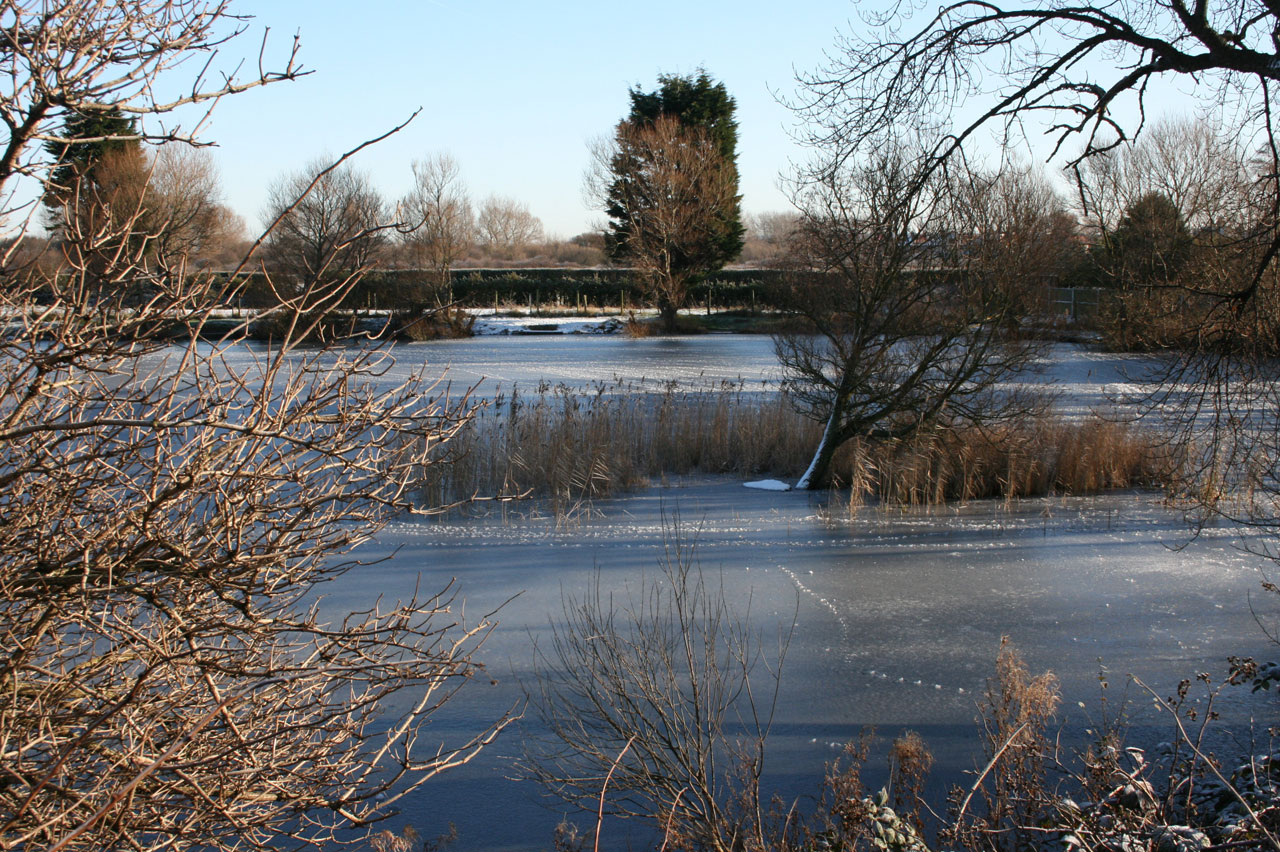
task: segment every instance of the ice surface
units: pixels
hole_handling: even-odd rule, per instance
[[[1259,587],[1259,561],[1238,549],[1235,531],[1214,528],[1190,543],[1181,515],[1142,495],[976,503],[933,510],[848,509],[809,492],[761,492],[729,479],[696,479],[604,502],[567,521],[497,509],[490,518],[395,522],[367,553],[392,557],[330,586],[326,606],[338,613],[365,604],[376,591],[392,598],[458,578],[468,613],[483,613],[520,592],[500,613],[501,624],[482,653],[497,686],[477,685],[431,726],[437,736],[460,734],[518,701],[531,673],[534,646],[546,647],[549,621],[559,613],[562,593],[580,594],[597,575],[605,589],[623,595],[654,574],[664,535],[674,516],[696,545],[700,563],[760,635],[767,655],[794,617],[797,627],[783,671],[782,697],[769,754],[767,784],[788,798],[815,793],[825,763],[867,725],[888,737],[908,727],[921,732],[938,756],[937,777],[955,782],[976,760],[972,721],[1002,636],[1010,636],[1035,672],[1052,668],[1062,681],[1068,740],[1087,722],[1079,700],[1095,711],[1100,667],[1108,669],[1115,694],[1126,689],[1126,675],[1135,674],[1164,694],[1196,671],[1223,673],[1227,654],[1266,654],[1269,647],[1250,610],[1249,595]],[[509,779],[523,740],[537,732],[536,720],[529,719],[472,765],[422,790],[419,811],[458,822],[462,848],[542,848],[559,815],[538,807],[539,790]],[[1251,706],[1232,697],[1218,706],[1227,723],[1239,723]],[[1169,738],[1163,727],[1152,734],[1139,713],[1135,736]],[[616,826],[616,849],[625,845],[625,826]]]
[[[708,389],[730,382],[749,391],[776,391],[783,377],[768,335],[712,335],[638,338],[613,335],[554,335],[498,336],[399,344],[389,350],[394,360],[375,381],[388,389],[416,372],[443,382],[438,392],[456,395],[470,390],[475,398],[486,398],[518,388],[524,392],[546,385],[593,391],[603,386],[619,387],[638,383],[660,389],[670,382],[687,389]],[[1141,389],[1141,379],[1155,363],[1149,358],[1094,351],[1076,344],[1051,345],[1023,380],[1056,395],[1056,409],[1070,417],[1110,411]],[[229,350],[226,358],[235,365],[261,356],[261,346],[249,344]],[[571,321],[537,317],[511,320],[524,325],[557,324]],[[299,350],[297,358],[308,357],[307,350]]]
[[[1248,594],[1257,592],[1259,560],[1239,550],[1235,529],[1209,529],[1191,543],[1181,516],[1146,496],[975,503],[925,511],[863,509],[856,514],[809,491],[765,491],[728,480],[695,480],[591,505],[567,520],[542,517],[529,507],[494,506],[489,518],[397,521],[360,555],[384,561],[357,569],[325,589],[325,611],[334,617],[370,606],[378,593],[392,599],[458,579],[466,604],[459,616],[466,624],[518,594],[499,614],[501,623],[481,653],[491,678],[477,679],[431,723],[430,735],[457,741],[519,702],[531,674],[534,647],[546,647],[549,621],[560,611],[562,593],[581,593],[597,575],[606,588],[622,594],[656,571],[666,518],[678,510],[684,530],[697,538],[700,560],[771,649],[794,618],[797,627],[783,672],[782,698],[769,751],[766,784],[788,799],[815,793],[826,762],[868,725],[889,737],[909,726],[929,740],[944,784],[976,761],[972,720],[1002,636],[1011,636],[1035,671],[1052,668],[1063,683],[1066,733],[1078,733],[1099,694],[1099,672],[1104,666],[1118,694],[1133,673],[1164,695],[1197,671],[1222,673],[1227,654],[1266,656],[1270,649],[1252,613]],[[489,397],[557,385],[611,394],[653,387],[713,388],[725,382],[762,394],[776,391],[781,377],[768,336],[710,336],[633,339],[618,336],[492,337],[394,346],[395,364],[376,380],[388,388],[418,370],[445,383],[435,392]],[[537,788],[511,780],[523,741],[538,731],[530,718],[472,763],[426,786],[405,806],[406,822],[434,835],[455,821],[462,835],[456,848],[546,849],[561,811],[542,809]],[[1150,361],[1064,345],[1051,348],[1032,381],[1058,394],[1057,408],[1071,418],[1109,410],[1134,389]],[[1233,725],[1248,715],[1250,704],[1230,698],[1215,707]],[[1140,719],[1135,736],[1168,738],[1168,732]],[[626,827],[609,825],[612,849],[627,846]],[[247,345],[227,357],[248,360],[258,349]],[[873,769],[867,784],[883,783]]]

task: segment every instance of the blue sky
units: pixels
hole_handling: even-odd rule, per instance
[[[355,165],[367,171],[390,199],[406,190],[413,159],[448,151],[459,161],[473,200],[496,192],[526,203],[551,232],[567,238],[601,219],[583,201],[582,184],[589,139],[608,133],[627,110],[629,87],[655,88],[658,73],[691,73],[702,67],[725,84],[738,103],[741,187],[747,212],[787,209],[788,201],[776,185],[789,160],[803,155],[788,134],[793,118],[774,96],[793,92],[795,69],[815,68],[856,9],[844,0],[792,4],[784,13],[775,3],[662,0],[640,4],[566,2],[540,5],[497,0],[345,3],[278,0],[235,5],[236,12],[254,15],[246,33],[226,48],[217,65],[225,70],[242,57],[253,65],[264,27],[271,28],[265,56],[283,61],[295,33],[301,38],[300,59],[312,75],[224,100],[201,135],[216,143],[226,202],[255,226],[271,181],[322,153],[337,154],[396,125],[421,106],[422,112],[407,129],[360,156]]]
[[[262,0],[234,4],[234,12],[253,16],[244,35],[226,47],[214,67],[226,71],[242,59],[253,68],[264,30],[270,28],[265,57],[283,63],[295,34],[300,38],[300,61],[311,75],[230,98],[219,105],[201,136],[216,143],[226,202],[257,228],[270,182],[322,154],[338,154],[399,124],[420,107],[422,112],[404,131],[360,155],[354,165],[368,172],[390,201],[407,191],[412,160],[445,151],[455,157],[474,201],[493,193],[512,197],[528,205],[551,233],[567,238],[603,221],[600,213],[588,209],[581,190],[589,140],[609,133],[628,108],[628,88],[654,89],[658,73],[693,74],[700,66],[725,84],[738,103],[740,175],[744,209],[750,213],[789,209],[778,178],[806,154],[793,140],[794,117],[777,99],[795,93],[795,72],[818,69],[840,34],[866,27],[859,16],[875,10],[875,4],[833,0],[798,0],[785,8],[758,0],[651,0],[642,4],[572,1],[540,5],[502,0],[337,3],[326,0]],[[188,81],[195,65],[178,69],[169,84]]]

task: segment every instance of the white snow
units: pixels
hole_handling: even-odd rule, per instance
[[[753,481],[743,483],[744,487],[760,490],[771,491],[787,491],[791,490],[791,486],[787,483],[776,479],[767,479],[765,480]]]
[[[553,317],[524,315],[508,316],[493,315],[491,308],[471,312],[476,315],[473,333],[478,336],[538,334],[612,334],[621,331],[623,323],[619,317]]]

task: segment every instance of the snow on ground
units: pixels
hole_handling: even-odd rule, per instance
[[[618,317],[555,317],[520,315],[514,316],[494,314],[490,308],[471,312],[476,316],[473,332],[476,336],[547,334],[615,334],[623,329],[623,321]]]
[[[769,491],[787,491],[791,490],[791,486],[787,483],[776,479],[767,479],[765,480],[752,481],[743,483],[744,487],[760,490]]]

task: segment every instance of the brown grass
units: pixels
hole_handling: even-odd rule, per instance
[[[550,499],[557,514],[593,499],[644,487],[656,478],[700,473],[795,478],[804,470],[820,437],[821,425],[796,413],[781,392],[749,392],[741,383],[694,390],[651,382],[603,384],[588,392],[545,386],[528,395],[515,390],[479,410],[472,422],[444,447],[438,463],[428,468],[424,496],[436,506],[472,498],[532,496]],[[1169,481],[1174,463],[1153,437],[1129,425],[1096,418],[1081,423],[1041,418],[992,429],[938,429],[905,441],[850,441],[840,450],[833,468],[838,485],[848,489],[853,506],[870,501],[909,505],[934,505],[956,500],[1026,497],[1053,493],[1083,494],[1113,489],[1160,486]]]
[[[1050,808],[1054,795],[1045,770],[1053,759],[1053,739],[1050,727],[1061,699],[1058,680],[1050,671],[1034,677],[1007,637],[1002,637],[994,676],[988,679],[984,699],[978,704],[981,735],[987,767],[969,791],[954,790],[952,824],[942,835],[942,840],[959,848],[1011,852],[1031,848],[1019,833],[1036,824],[1036,819]]]
[[[854,504],[869,499],[905,505],[938,505],[949,501],[994,498],[1012,499],[1056,493],[1083,494],[1140,487],[1162,487],[1171,482],[1178,463],[1159,437],[1126,424],[1096,417],[1076,423],[1044,416],[988,429],[937,429],[904,441],[880,442],[854,441],[844,447],[833,470],[841,482],[849,485]]]
[[[442,463],[428,468],[427,497],[439,504],[478,497],[529,495],[550,498],[557,513],[584,501],[646,486],[655,477],[699,472],[744,475],[802,470],[818,435],[817,427],[797,416],[779,394],[750,394],[740,385],[728,384],[709,390],[690,391],[653,383],[598,385],[591,394],[545,387],[526,397],[517,390],[480,410],[474,420],[443,448]]]
[[[624,326],[624,333],[631,338],[647,338],[655,335],[658,331],[656,321],[652,318],[638,318],[634,312],[629,312]]]
[[[454,306],[447,306],[424,312],[405,312],[391,316],[388,326],[391,333],[401,338],[414,341],[467,338],[472,335],[475,317],[461,308]]]

